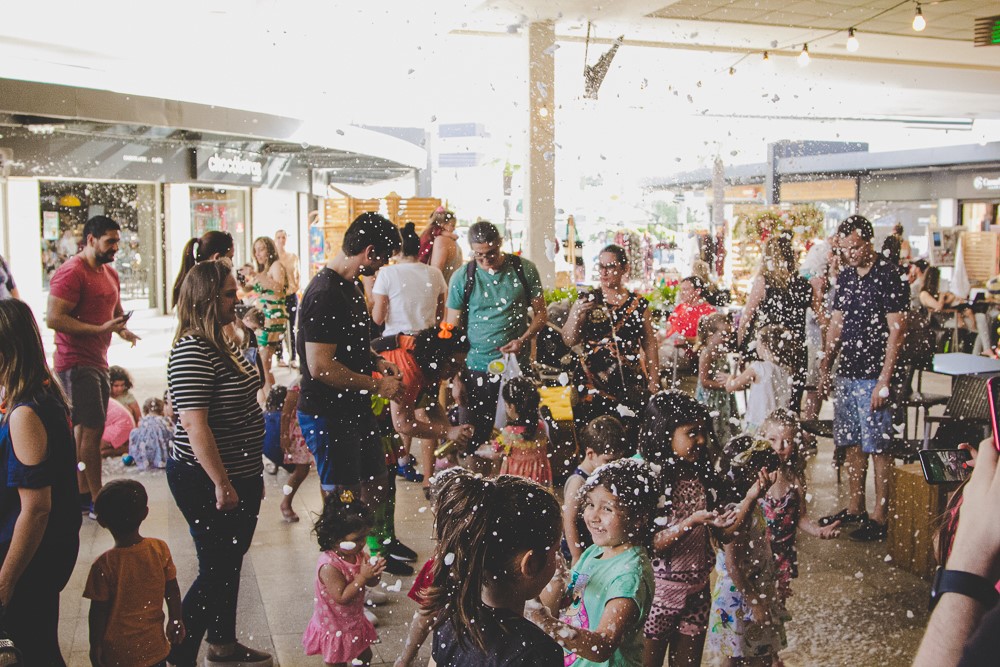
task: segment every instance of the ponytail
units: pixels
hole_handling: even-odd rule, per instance
[[[211,259],[217,255],[221,257],[227,256],[234,247],[234,242],[230,233],[222,231],[211,230],[206,232],[200,237],[193,237],[185,245],[182,252],[182,262],[172,290],[172,302],[175,308],[179,299],[181,286],[188,273],[195,264]]]
[[[485,586],[501,586],[505,578],[513,574],[511,565],[524,553],[531,552],[533,557],[547,557],[546,551],[554,548],[561,532],[561,514],[559,505],[552,493],[536,483],[521,477],[503,475],[493,480],[461,473],[445,480],[439,492],[437,507],[437,530],[438,542],[434,563],[432,583],[426,594],[424,609],[438,618],[435,628],[451,620],[458,641],[465,646],[471,642],[482,651],[486,651],[483,627],[487,620],[483,613],[482,591]]]
[[[185,245],[182,252],[182,258],[181,265],[173,286],[172,295],[172,303],[175,308],[179,299],[180,290],[184,280],[190,270],[196,263],[196,247],[201,240],[196,237],[192,237]]]

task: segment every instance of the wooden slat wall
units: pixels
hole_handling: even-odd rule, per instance
[[[420,233],[427,224],[430,216],[441,204],[441,200],[437,198],[415,198],[405,199],[391,193],[383,199],[360,199],[349,197],[325,198],[323,226],[325,241],[325,254],[328,259],[340,249],[346,229],[355,218],[365,212],[378,212],[383,209],[383,201],[389,219],[399,226],[411,221],[415,223],[417,232]]]
[[[962,234],[965,266],[971,283],[983,283],[1000,272],[1000,235],[995,232],[979,232],[969,231]]]

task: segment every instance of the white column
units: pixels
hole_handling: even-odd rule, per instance
[[[555,241],[555,117],[555,81],[554,50],[550,48],[555,40],[554,22],[546,21],[530,24],[527,29],[528,65],[528,114],[529,142],[526,162],[524,212],[526,223],[525,256],[537,265],[544,286],[551,288],[554,284],[554,262],[545,250]]]
[[[166,273],[168,309],[173,307],[172,298],[173,285],[180,267],[184,247],[192,235],[191,207],[190,186],[185,184],[167,184],[165,188],[165,215],[166,221],[164,233],[165,237],[167,265],[165,269]]]
[[[938,209],[937,214],[938,222],[938,226],[943,227],[952,227],[956,225],[958,221],[958,200],[950,198],[938,199]]]
[[[8,183],[9,245],[8,252],[5,256],[15,280],[21,297],[32,309],[39,324],[44,322],[43,315],[47,305],[47,295],[43,290],[43,274],[41,246],[41,219],[39,181],[32,179],[23,179],[11,178]]]

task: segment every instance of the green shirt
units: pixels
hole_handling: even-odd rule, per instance
[[[604,560],[602,547],[592,545],[585,550],[573,568],[571,581],[565,597],[571,602],[561,611],[560,620],[572,626],[595,631],[599,625],[605,607],[611,599],[626,598],[634,600],[640,613],[636,622],[627,629],[618,648],[607,662],[598,663],[585,659],[567,650],[565,662],[566,667],[595,667],[602,664],[611,667],[642,667],[643,637],[642,629],[652,601],[655,585],[650,561],[643,547],[632,547],[617,556]]]
[[[525,296],[525,290],[511,261],[507,258],[500,270],[492,273],[477,266],[474,284],[470,295],[466,323],[471,348],[466,362],[469,369],[486,373],[489,362],[502,357],[499,348],[524,334],[530,324],[528,309],[532,300],[544,294],[537,267],[531,262],[521,258],[523,268],[530,294]],[[466,272],[464,264],[451,276],[446,307],[456,310],[462,310],[466,278]]]

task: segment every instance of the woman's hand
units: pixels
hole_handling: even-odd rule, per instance
[[[450,440],[456,442],[461,448],[465,448],[470,441],[474,433],[474,428],[470,423],[451,427],[447,431],[446,436],[446,440]]]
[[[719,518],[718,512],[706,510],[698,510],[689,516],[686,523],[691,528],[706,524],[711,524]]]
[[[217,504],[217,509],[224,512],[233,510],[239,505],[239,498],[236,491],[227,479],[224,483],[216,485],[215,489]]]

